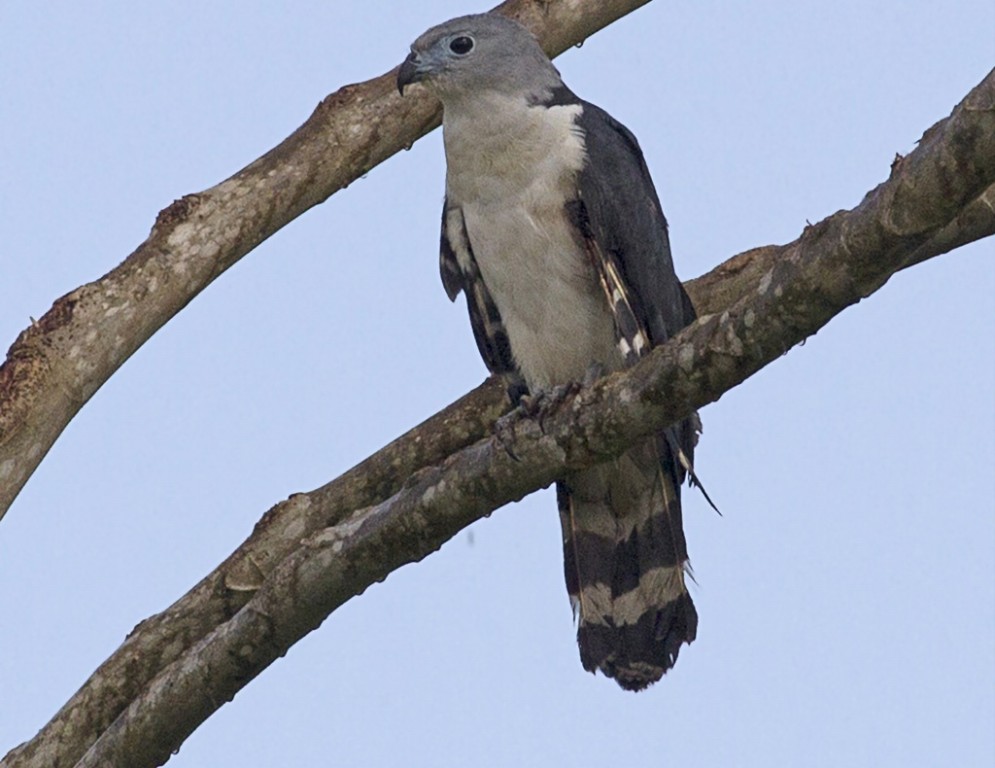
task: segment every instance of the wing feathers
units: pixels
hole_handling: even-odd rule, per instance
[[[508,335],[499,311],[480,274],[466,230],[462,212],[458,207],[449,208],[448,203],[443,206],[442,228],[440,250],[440,270],[443,284],[449,298],[454,301],[461,291],[465,293],[471,326],[478,349],[488,369],[493,373],[512,373],[516,370],[512,356]]]

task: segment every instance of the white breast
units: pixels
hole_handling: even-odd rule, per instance
[[[447,105],[444,126],[448,170],[446,187],[449,204],[461,207],[471,247],[481,274],[506,326],[514,358],[530,387],[541,388],[582,379],[592,361],[614,369],[622,363],[616,344],[613,319],[589,259],[565,213],[564,203],[575,196],[576,175],[584,161],[584,145],[574,123],[581,106],[527,106],[524,101],[495,96],[456,111]]]

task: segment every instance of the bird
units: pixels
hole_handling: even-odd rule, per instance
[[[446,170],[440,250],[440,277],[451,302],[464,293],[474,340],[490,373],[507,376],[509,391],[520,403],[590,379],[592,373],[623,370],[696,319],[694,308],[674,270],[666,220],[636,136],[605,111],[573,94],[528,28],[500,14],[486,13],[459,17],[433,27],[416,39],[396,73],[399,94],[418,82],[441,101]],[[613,679],[625,690],[639,691],[658,681],[675,664],[681,647],[695,640],[699,617],[687,587],[690,574],[679,490],[685,479],[696,480],[691,462],[701,423],[695,414],[643,440],[612,461],[566,474],[557,482],[556,495],[562,533],[566,584],[575,618],[582,667]]]

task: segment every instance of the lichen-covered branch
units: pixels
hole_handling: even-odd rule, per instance
[[[491,381],[333,483],[310,494],[300,494],[269,511],[245,545],[174,607],[141,625],[86,686],[59,727],[47,726],[49,750],[26,748],[9,756],[3,765],[55,765],[68,724],[87,726],[94,739],[80,765],[156,765],[212,712],[339,605],[403,564],[424,558],[471,521],[554,480],[565,468],[577,468],[616,455],[634,440],[714,400],[820,328],[842,310],[879,289],[897,270],[995,232],[995,71],[944,120],[928,131],[916,151],[893,166],[891,177],[855,208],[808,227],[793,244],[760,248],[737,256],[688,286],[702,318],[629,371],[612,376],[579,393],[541,421],[519,420],[501,443],[488,435],[493,419],[507,408],[499,385]],[[105,715],[112,690],[138,669],[142,682],[113,703],[120,714],[112,724]],[[71,716],[93,705],[102,717]]]
[[[218,276],[275,232],[439,124],[439,104],[425,94],[399,99],[391,72],[361,84],[346,86],[323,100],[308,120],[281,144],[216,187],[180,198],[160,213],[148,239],[110,273],[59,298],[47,313],[18,336],[0,369],[0,519],[70,420],[109,377],[161,327]],[[497,10],[518,19],[534,30],[550,55],[559,53],[649,0],[612,0],[581,4],[564,0],[507,0]]]

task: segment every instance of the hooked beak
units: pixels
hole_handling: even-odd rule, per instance
[[[403,62],[399,68],[396,81],[398,90],[402,97],[406,86],[423,79],[427,71],[423,62],[413,50]]]

